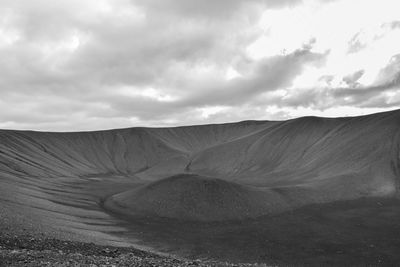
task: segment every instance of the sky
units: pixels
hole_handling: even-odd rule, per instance
[[[145,126],[158,127],[229,122],[245,120],[283,120],[308,115],[332,117],[361,115],[400,108],[400,2],[395,0],[267,0],[90,0],[0,0],[0,129],[25,129],[51,131],[76,131]]]

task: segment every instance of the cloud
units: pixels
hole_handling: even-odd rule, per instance
[[[137,114],[141,119],[160,118],[187,110],[207,106],[239,106],[244,103],[250,103],[256,98],[264,93],[273,91],[286,86],[290,86],[292,81],[297,75],[301,74],[305,66],[309,65],[322,64],[327,54],[312,53],[308,48],[302,48],[290,54],[266,58],[264,60],[250,63],[248,67],[251,69],[246,76],[230,80],[215,80],[210,83],[206,81],[199,83],[192,83],[191,79],[185,82],[187,90],[191,92],[177,100],[173,101],[160,102],[154,99],[147,97],[140,97],[134,96],[130,98],[125,96],[111,95],[107,97],[113,108],[123,113],[130,113]]]
[[[252,0],[248,1],[232,0],[227,0],[213,1],[207,0],[203,1],[189,0],[167,0],[163,1],[151,0],[133,0],[134,3],[151,12],[178,15],[186,18],[189,17],[213,19],[225,19],[230,16],[237,14],[244,10],[248,12],[250,8],[254,11],[259,10],[263,10],[263,8],[270,8],[283,7],[300,3],[302,0]]]
[[[261,6],[278,7],[298,3],[299,1],[211,1],[104,1],[63,1],[57,2],[42,0],[35,3],[18,1],[2,1],[0,12],[3,18],[0,28],[15,33],[16,37],[11,43],[0,48],[0,63],[2,96],[5,101],[0,108],[7,109],[6,101],[16,101],[19,111],[1,116],[1,122],[22,123],[24,110],[29,109],[29,113],[36,116],[26,116],[24,120],[39,123],[52,120],[47,113],[52,110],[62,118],[69,111],[88,118],[95,113],[101,117],[114,117],[137,118],[141,120],[155,120],[178,114],[182,110],[227,101],[229,92],[242,96],[248,87],[252,95],[267,88],[266,82],[279,83],[268,72],[260,75],[275,62],[283,67],[293,59],[294,65],[292,72],[299,71],[298,60],[312,56],[307,54],[294,56],[290,59],[276,58],[269,62],[252,62],[252,77],[243,79],[240,86],[227,83],[218,69],[227,69],[234,61],[244,57],[243,50],[259,31],[253,28],[262,10]],[[120,93],[121,88],[135,92],[158,87],[164,95],[178,95],[179,101],[172,103],[164,103],[156,99],[137,94],[127,96]],[[211,90],[216,90],[219,100],[210,99]],[[203,66],[211,71],[202,70]]]
[[[358,32],[349,40],[348,44],[347,53],[349,54],[356,53],[366,48],[367,46],[367,44],[361,40],[362,32]]]
[[[373,94],[386,91],[392,89],[400,87],[400,54],[392,57],[386,67],[382,68],[378,75],[374,84],[370,86],[364,86],[357,88],[341,88],[335,90],[335,95],[342,96],[357,96],[364,97],[369,96]]]
[[[141,125],[175,125],[268,118],[272,105],[283,108],[304,107],[323,107],[342,103],[342,97],[361,98],[350,89],[373,90],[357,84],[369,73],[360,71],[348,71],[349,75],[326,72],[320,74],[322,87],[308,88],[296,88],[294,81],[311,69],[321,69],[333,55],[331,51],[316,48],[320,41],[311,34],[304,39],[305,44],[301,45],[303,36],[293,31],[297,41],[287,53],[266,53],[258,57],[249,56],[248,47],[261,37],[269,34],[260,24],[260,19],[266,10],[273,9],[277,11],[300,8],[309,2],[298,0],[252,0],[248,1],[230,0],[213,1],[171,0],[160,1],[150,0],[75,0],[63,1],[41,0],[35,1],[5,0],[0,2],[0,128],[19,128],[61,130],[83,130]],[[395,78],[397,59],[379,73],[375,86],[382,86]],[[338,77],[342,79],[347,88],[333,88]],[[393,21],[390,27],[396,28],[397,23]],[[273,113],[283,117],[283,113],[278,111]],[[236,75],[227,77],[229,70]],[[379,94],[377,88],[371,95]],[[325,6],[325,1],[319,1],[320,5]],[[261,44],[260,49],[267,49]]]
[[[400,55],[395,55],[390,60],[385,67],[381,69],[373,84],[366,86],[357,82],[362,76],[365,71],[361,70],[345,76],[343,79],[344,82],[343,87],[334,87],[330,82],[332,77],[328,76],[323,76],[319,79],[323,81],[327,81],[324,86],[309,88],[298,88],[289,90],[283,97],[275,97],[273,100],[273,105],[281,110],[281,117],[285,118],[283,110],[288,110],[292,112],[297,109],[316,110],[317,114],[323,111],[330,111],[330,113],[338,107],[344,110],[350,108],[353,110],[360,110],[364,108],[373,112],[381,111],[385,108],[395,108],[400,106]]]
[[[353,88],[359,86],[358,80],[364,75],[365,71],[364,70],[360,70],[358,71],[357,71],[344,77],[342,79],[348,86]]]
[[[377,83],[382,84],[386,84],[390,85],[395,86],[400,84],[400,54],[397,54],[392,57],[388,63],[388,65],[383,68],[380,72],[377,78]]]
[[[235,105],[243,101],[247,101],[265,92],[272,91],[281,88],[290,87],[294,78],[301,74],[305,66],[310,65],[319,65],[324,63],[327,53],[317,53],[311,52],[309,48],[301,48],[288,55],[281,55],[265,58],[250,65],[251,71],[244,77],[239,78],[220,84],[217,88],[214,83],[212,87],[197,91],[198,93],[192,96],[191,103],[196,104],[209,103]]]
[[[386,22],[379,25],[371,26],[367,28],[363,28],[361,29],[351,37],[347,44],[347,53],[352,54],[357,53],[369,47],[372,43],[377,42],[389,35],[393,34],[393,30],[400,28],[400,21],[393,21],[389,22]]]
[[[336,106],[346,106],[372,108],[396,107],[400,105],[400,55],[394,55],[385,67],[381,69],[374,83],[368,86],[364,86],[358,83],[357,82],[363,74],[362,70],[356,72],[347,76],[343,79],[347,86],[345,87],[335,87],[309,88],[304,90],[288,99],[288,100],[283,103],[288,106],[299,107],[313,107],[322,110],[332,108]]]
[[[400,21],[393,21],[387,24],[385,24],[385,26],[387,25],[391,28],[393,29],[397,29],[400,28]]]

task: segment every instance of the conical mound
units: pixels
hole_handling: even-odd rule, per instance
[[[134,216],[154,216],[187,220],[206,221],[236,220],[251,217],[259,216],[268,211],[268,201],[266,198],[268,194],[260,190],[219,179],[189,174],[180,174],[155,182],[149,184],[133,190],[114,195],[106,200],[105,205],[108,209],[117,213]]]

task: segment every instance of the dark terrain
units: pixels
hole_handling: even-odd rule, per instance
[[[2,234],[0,263],[7,265],[54,265],[69,259],[78,263],[97,264],[144,266],[206,264],[217,261],[264,263],[273,265],[352,266],[378,265],[395,266],[400,262],[400,219],[399,180],[400,110],[359,117],[330,119],[313,117],[307,117],[286,121],[250,121],[228,124],[165,128],[135,128],[92,132],[54,133],[0,130],[0,230]],[[172,255],[190,260],[174,259],[167,255]]]

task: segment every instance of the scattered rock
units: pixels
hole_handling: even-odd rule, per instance
[[[166,257],[132,248],[122,248],[106,247],[98,245],[78,242],[62,241],[55,239],[44,239],[21,237],[11,237],[0,234],[0,266],[94,266],[130,266],[147,267],[151,266],[158,267],[165,267],[182,266],[186,267],[193,266],[222,267],[245,266],[252,266],[247,264],[241,265],[218,262],[207,262],[200,260],[187,261],[170,257]],[[26,244],[26,248],[22,249],[20,244]]]

